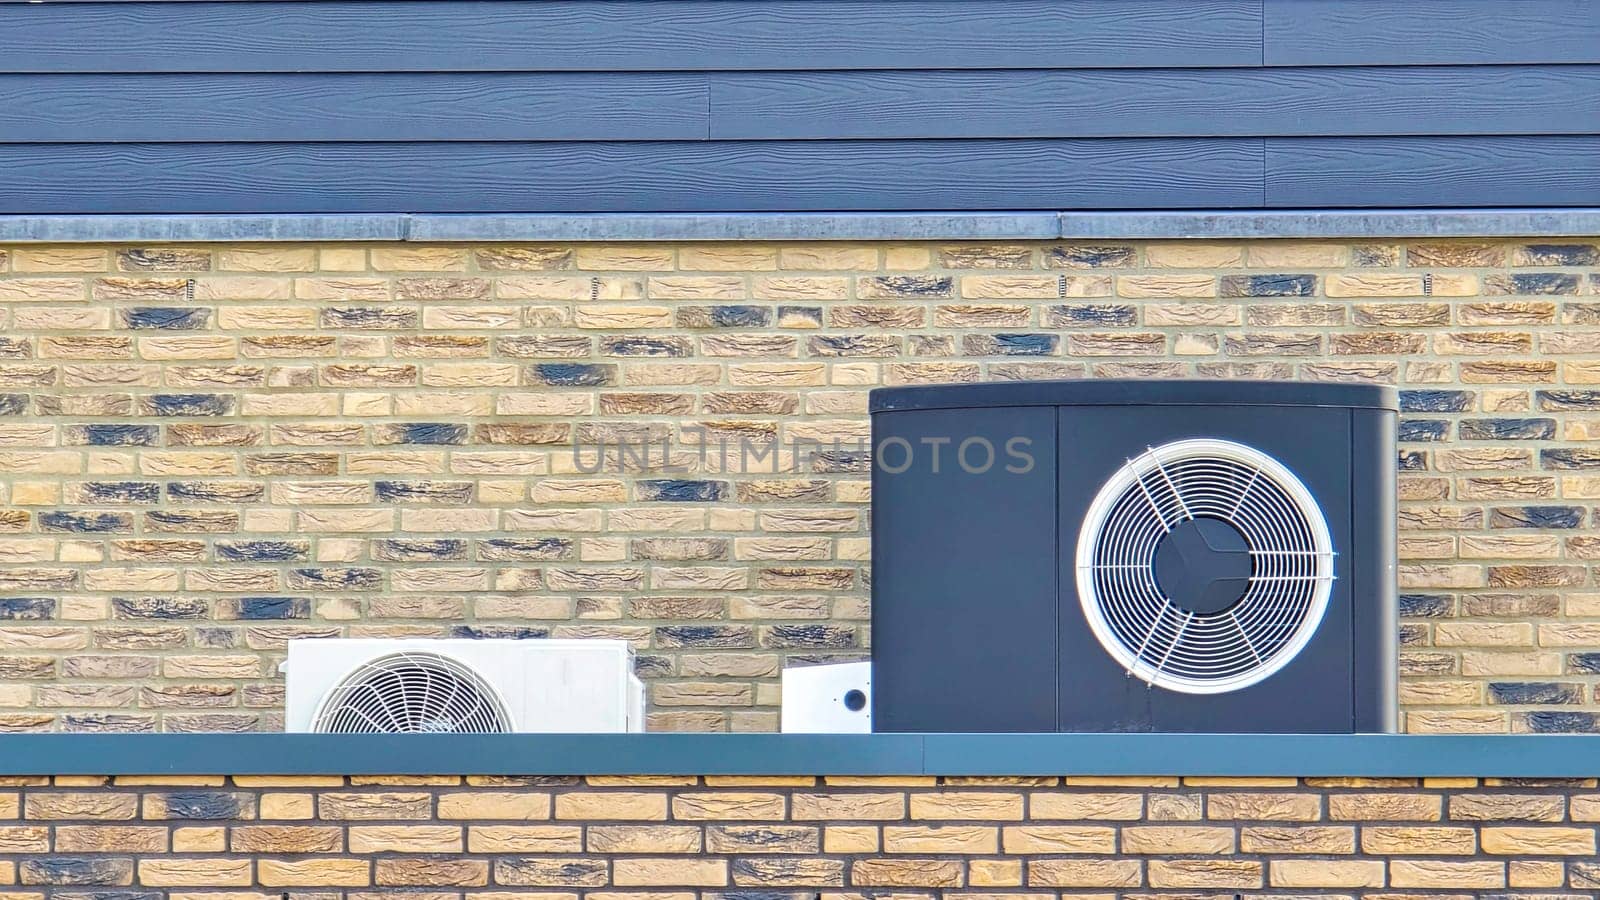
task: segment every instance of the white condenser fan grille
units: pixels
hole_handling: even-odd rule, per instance
[[[513,731],[511,716],[494,688],[470,667],[439,653],[401,652],[372,659],[359,666],[329,692],[315,714],[311,731],[322,733],[505,733]]]
[[[1189,439],[1157,446],[1129,461],[1111,477],[1093,501],[1079,536],[1076,560],[1078,594],[1088,622],[1101,644],[1129,673],[1155,686],[1186,693],[1211,694],[1238,690],[1265,679],[1291,661],[1314,635],[1328,604],[1333,576],[1333,551],[1327,523],[1308,490],[1287,468],[1262,452],[1239,443],[1215,439]]]

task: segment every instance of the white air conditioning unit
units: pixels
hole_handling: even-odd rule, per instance
[[[285,731],[307,733],[570,733],[643,732],[646,700],[643,685],[633,672],[633,649],[623,640],[560,640],[316,639],[289,642]]]
[[[871,661],[786,667],[781,674],[781,731],[785,733],[870,733],[872,729]]]

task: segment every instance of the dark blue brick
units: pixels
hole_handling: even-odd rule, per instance
[[[310,601],[305,598],[263,596],[259,597],[241,597],[236,600],[236,618],[242,620],[262,620],[307,619],[311,614]]]
[[[414,310],[402,308],[366,307],[327,307],[319,313],[319,322],[323,327],[362,329],[403,329],[414,328],[418,323],[418,313]]]
[[[855,630],[846,626],[823,624],[800,624],[796,625],[774,625],[768,630],[762,645],[771,648],[847,648],[855,645]]]
[[[303,568],[290,570],[288,578],[289,586],[295,590],[310,589],[372,589],[381,585],[382,578],[380,570],[372,568],[352,568]]]
[[[1136,312],[1132,305],[1091,304],[1074,304],[1072,305],[1055,305],[1047,308],[1043,324],[1067,327],[1074,325],[1103,326],[1130,326],[1136,324]]]
[[[676,674],[674,662],[671,657],[645,654],[637,654],[634,661],[634,673],[643,679],[663,677],[669,677]],[[807,897],[806,900],[815,900],[815,897]]]
[[[954,279],[947,276],[917,275],[897,275],[895,276],[874,276],[863,279],[863,297],[869,295],[883,297],[889,296],[911,298],[940,298],[952,296]]]
[[[484,540],[478,546],[478,559],[492,561],[516,561],[570,559],[574,553],[572,540],[551,537],[526,539],[512,538],[499,538]]]
[[[1541,409],[1551,411],[1574,410],[1600,410],[1600,391],[1592,390],[1540,390],[1535,393]]]
[[[687,340],[678,338],[659,338],[628,336],[611,336],[601,340],[601,353],[612,356],[678,358],[689,356],[691,349]]]
[[[1128,246],[1105,245],[1074,245],[1048,248],[1045,252],[1046,265],[1052,268],[1079,268],[1118,267],[1131,265],[1135,257],[1134,247]]]
[[[1400,625],[1398,634],[1400,647],[1420,647],[1429,645],[1429,634],[1426,626],[1415,624],[1408,623]]]
[[[472,499],[473,485],[469,482],[424,482],[376,481],[375,486],[376,498],[381,502],[436,504],[452,504],[456,505],[468,503]]]
[[[1221,297],[1306,297],[1314,295],[1316,287],[1316,276],[1307,274],[1263,274],[1259,275],[1229,275],[1223,277],[1220,287]]]
[[[458,539],[380,539],[373,543],[373,555],[376,559],[388,561],[433,560],[456,560],[467,559],[467,541]]]
[[[263,485],[244,482],[187,481],[167,483],[168,498],[175,501],[223,503],[249,503],[258,502],[264,497],[265,489]]]
[[[661,648],[744,649],[755,647],[754,629],[748,626],[718,625],[674,625],[657,627],[654,632],[655,646]]]
[[[1021,355],[1036,356],[1053,355],[1059,346],[1060,339],[1058,335],[1015,333],[1011,334],[997,334],[986,336],[992,342],[990,352],[999,355]]]
[[[1450,390],[1403,390],[1399,392],[1400,407],[1403,412],[1462,412],[1471,410],[1474,400],[1474,395],[1472,391]]]
[[[1442,442],[1448,439],[1450,422],[1443,420],[1414,419],[1406,419],[1399,423],[1399,440],[1403,442]]]
[[[1428,467],[1428,460],[1427,451],[1417,450],[1400,450],[1398,456],[1398,470],[1402,472],[1427,471]]]
[[[29,399],[28,395],[16,393],[0,393],[0,415],[23,415],[27,410]]]
[[[1460,421],[1459,436],[1461,440],[1546,440],[1554,438],[1556,433],[1556,420],[1552,418],[1492,418],[1488,419],[1467,419]]]
[[[751,305],[723,305],[710,307],[711,322],[717,327],[759,327],[768,325],[770,321],[770,311],[767,307]]]
[[[1567,658],[1567,672],[1575,674],[1600,674],[1600,652],[1570,653]]]
[[[80,857],[53,855],[40,858],[23,859],[19,865],[20,882],[25,885],[123,885],[131,883],[133,875],[133,860],[125,858]]]
[[[86,512],[48,511],[40,513],[38,518],[41,530],[49,532],[98,533],[119,533],[132,531],[133,525],[132,514],[119,512]]]
[[[1581,527],[1584,516],[1584,508],[1579,506],[1537,506],[1496,507],[1491,510],[1490,523],[1491,528],[1550,528],[1571,529]]]
[[[809,351],[814,355],[825,356],[871,356],[878,357],[898,355],[901,351],[899,340],[867,335],[820,335],[811,337],[808,342]]]
[[[114,617],[134,619],[189,620],[209,618],[209,611],[205,600],[196,598],[147,597],[131,598],[114,598],[111,602]]]
[[[541,363],[529,367],[530,379],[550,386],[599,386],[613,384],[616,378],[616,367],[612,365],[579,363]]]
[[[52,900],[165,900],[165,894],[155,891],[121,890],[99,890],[95,891],[56,891],[51,894]]]
[[[546,627],[501,625],[456,625],[451,628],[450,636],[454,638],[473,639],[539,639],[549,637],[550,629]]]
[[[1579,470],[1600,469],[1600,450],[1569,448],[1552,448],[1541,450],[1540,459],[1544,468],[1559,470]]]
[[[1578,704],[1583,703],[1583,687],[1579,684],[1536,682],[1507,682],[1488,684],[1489,696],[1492,703],[1510,705],[1533,705]]]
[[[188,820],[223,820],[239,818],[246,805],[238,794],[220,791],[174,791],[158,796],[166,808],[166,818]]]
[[[80,485],[87,503],[130,503],[145,504],[158,502],[160,498],[160,484],[152,482],[87,482]]]
[[[156,446],[159,441],[159,427],[154,425],[132,424],[88,424],[81,427],[85,443],[92,446]]]
[[[422,445],[462,445],[466,443],[469,429],[466,424],[423,422],[421,423],[398,423],[387,427],[393,430],[393,442],[401,444]]]
[[[702,480],[652,479],[635,483],[635,497],[643,501],[674,502],[714,502],[723,500],[727,493],[726,482]]]
[[[1451,615],[1453,604],[1451,597],[1447,595],[1419,594],[1401,594],[1399,598],[1399,612],[1402,617],[1419,618],[1426,617],[1430,618],[1445,617]]]
[[[54,617],[56,600],[50,598],[32,597],[21,597],[17,598],[0,598],[0,620],[45,620]]]
[[[1559,266],[1600,266],[1600,248],[1592,244],[1528,244],[1523,249],[1528,259],[1527,264]]]
[[[1535,711],[1523,715],[1529,731],[1537,733],[1591,733],[1600,731],[1600,718],[1595,713],[1560,711]]]
[[[122,310],[121,316],[124,327],[135,330],[155,329],[168,330],[198,330],[206,328],[209,322],[210,310],[205,308],[176,308],[137,307]]]
[[[1580,278],[1577,274],[1555,273],[1515,273],[1510,276],[1509,284],[1514,293],[1532,295],[1570,295],[1579,293]]]
[[[159,394],[146,397],[143,404],[150,414],[165,417],[196,416],[227,416],[234,409],[234,398],[228,395],[210,394]]]
[[[218,541],[216,547],[218,558],[226,561],[259,562],[304,561],[309,558],[309,544],[305,542],[262,540],[264,541]]]

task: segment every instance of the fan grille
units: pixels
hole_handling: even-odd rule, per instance
[[[1304,484],[1279,462],[1247,445],[1215,439],[1192,439],[1163,444],[1127,462],[1097,494],[1081,531],[1077,551],[1077,583],[1082,608],[1099,642],[1127,671],[1152,685],[1187,693],[1224,693],[1255,684],[1282,668],[1311,640],[1326,610],[1333,580],[1333,553],[1327,523]],[[1163,538],[1182,522],[1210,518],[1226,523],[1240,534],[1249,553],[1250,575],[1239,600],[1216,612],[1185,609],[1164,592],[1156,577],[1155,554]]]
[[[512,731],[510,715],[494,689],[473,669],[444,655],[418,652],[401,652],[366,661],[329,692],[314,717],[312,731],[322,733],[504,733]]]

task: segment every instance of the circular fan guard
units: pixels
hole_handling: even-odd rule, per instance
[[[511,717],[495,690],[473,669],[449,657],[432,653],[402,652],[364,662],[327,694],[314,716],[312,730],[319,733],[506,733],[511,731]]]
[[[1289,663],[1310,640],[1326,611],[1333,578],[1333,552],[1327,523],[1306,487],[1284,465],[1247,445],[1216,439],[1192,439],[1163,444],[1125,463],[1096,495],[1080,532],[1076,556],[1078,594],[1086,617],[1099,642],[1129,673],[1155,686],[1186,693],[1209,694],[1234,691],[1262,681]],[[1249,553],[1250,575],[1238,601],[1216,611],[1187,610],[1164,593],[1156,578],[1155,554],[1164,537],[1183,522],[1210,518],[1236,529]]]

